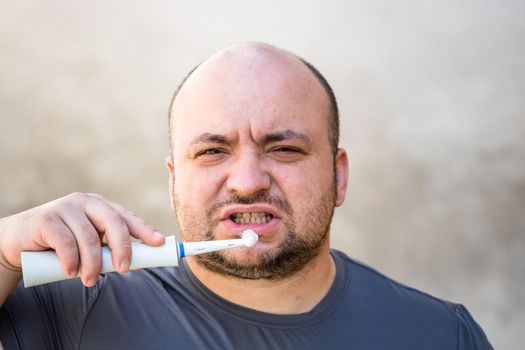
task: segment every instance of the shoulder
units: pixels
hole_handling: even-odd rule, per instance
[[[456,342],[462,348],[492,349],[483,331],[463,305],[441,299],[419,290],[396,281],[388,277],[367,265],[351,258],[339,251],[333,249],[332,254],[337,264],[349,270],[350,277],[347,298],[348,303],[355,312],[359,313],[366,322],[372,322],[379,327],[390,327],[401,333],[416,334],[420,337],[432,337],[438,339],[449,339],[451,343]]]
[[[350,291],[354,298],[363,298],[380,305],[388,306],[395,309],[397,305],[402,305],[401,309],[407,312],[416,311],[414,312],[431,311],[434,313],[441,314],[445,317],[453,315],[458,305],[438,298],[412,287],[408,286],[396,281],[371,267],[363,263],[353,259],[339,251],[333,249],[332,253],[335,259],[338,260],[348,268],[350,272]]]

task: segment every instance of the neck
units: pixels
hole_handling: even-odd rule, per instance
[[[225,299],[236,304],[259,311],[277,314],[297,314],[307,312],[313,309],[327,293],[335,278],[335,264],[329,252],[328,241],[318,255],[297,273],[285,279],[275,281],[267,280],[246,280],[211,272],[197,262],[194,257],[188,257],[189,266],[195,276],[208,288],[216,294]]]

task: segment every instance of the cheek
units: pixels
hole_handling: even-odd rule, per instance
[[[212,185],[220,180],[220,174],[224,172],[222,169],[216,169],[219,167],[209,167],[197,165],[195,161],[191,159],[187,153],[182,151],[186,149],[187,147],[182,136],[180,136],[179,143],[176,147],[173,155],[174,165],[174,170],[173,174],[174,178],[173,187],[174,194],[176,194],[185,201],[193,200],[196,192],[202,192],[203,195],[208,193]]]
[[[306,165],[290,171],[286,171],[276,172],[275,177],[276,185],[290,203],[294,211],[294,215],[297,220],[305,219],[313,213],[319,210],[320,203],[332,205],[335,202],[334,177],[332,169],[332,164],[324,164],[317,163]]]
[[[310,165],[299,167],[295,169],[282,169],[274,172],[274,181],[276,185],[293,207],[296,214],[300,214],[302,209],[311,206],[315,206],[321,198],[326,196],[327,191],[333,191],[333,176],[331,171],[330,175],[325,171],[321,171],[320,164],[313,166]]]
[[[334,174],[333,167],[333,163],[324,159],[319,159],[319,157],[312,157],[310,160],[293,165],[274,166],[270,169],[276,179],[279,179],[279,183],[286,183],[286,188],[300,195],[303,193],[310,191],[314,192],[316,191],[323,192],[324,189],[333,185],[333,180]]]
[[[213,199],[220,190],[222,181],[223,181],[219,171],[215,169],[185,169],[176,173],[174,185],[174,195],[179,201],[183,201],[185,206],[196,207],[206,211],[206,202],[209,206],[213,202]]]
[[[214,203],[213,192],[212,177],[206,174],[205,172],[197,174],[190,172],[186,172],[183,174],[176,174],[174,186],[174,204],[177,218],[182,235],[185,240],[192,241],[204,240],[207,232],[209,231],[208,223],[206,219],[206,210]]]

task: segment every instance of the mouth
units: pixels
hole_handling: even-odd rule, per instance
[[[265,224],[270,222],[274,218],[273,214],[266,212],[237,212],[230,215],[229,217],[234,223],[239,225],[258,224]]]
[[[278,211],[270,205],[257,203],[259,204],[241,205],[234,205],[224,209],[220,214],[222,224],[228,231],[232,232],[240,233],[244,230],[251,229],[261,236],[271,235],[282,222],[281,218]]]

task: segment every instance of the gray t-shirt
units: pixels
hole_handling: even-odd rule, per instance
[[[76,279],[26,289],[19,285],[0,310],[0,339],[6,350],[13,349],[429,349],[492,349],[482,330],[463,306],[443,301],[398,283],[333,249],[332,254],[336,263],[336,278],[328,293],[314,309],[306,313],[294,315],[278,315],[256,311],[233,304],[210,291],[195,277],[184,262],[179,268],[159,268],[135,271],[125,274],[110,273],[100,277],[95,288],[86,288]]]

